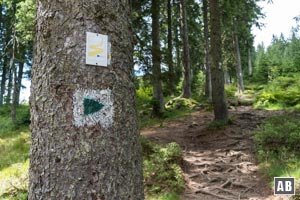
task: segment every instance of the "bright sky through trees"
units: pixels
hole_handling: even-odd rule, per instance
[[[259,43],[264,42],[265,47],[269,45],[272,39],[272,35],[276,35],[279,36],[282,32],[285,37],[289,37],[291,32],[292,27],[296,27],[296,22],[293,18],[300,14],[300,0],[273,0],[273,4],[267,3],[267,1],[261,2],[259,4],[263,9],[263,13],[267,16],[259,21],[263,23],[266,25],[260,30],[256,28],[253,28],[253,34],[256,35],[255,40],[255,48]]]

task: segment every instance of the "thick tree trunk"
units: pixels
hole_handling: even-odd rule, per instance
[[[208,16],[208,4],[207,0],[203,0],[203,14],[204,32],[204,39],[205,45],[204,43],[205,49],[205,54],[204,61],[206,77],[205,88],[205,94],[208,98],[210,102],[212,99],[212,95],[211,76],[211,69],[210,65],[209,46],[209,35]]]
[[[238,36],[237,31],[237,23],[235,19],[234,22],[234,30],[235,28],[234,35],[234,40],[236,55],[237,64],[236,67],[236,71],[238,87],[238,91],[239,93],[243,93],[244,91],[244,87],[243,74],[242,69],[241,58],[239,44]]]
[[[219,0],[210,0],[210,20],[211,24],[210,28],[211,42],[211,65],[212,87],[212,100],[214,108],[214,112],[215,120],[219,120],[226,121],[228,120],[228,113],[226,104],[225,99],[224,82],[224,78],[221,59],[222,52],[221,47],[222,47],[221,36],[221,27],[220,14],[221,16],[219,5]]]
[[[32,71],[32,79],[30,103],[31,107],[31,129],[32,135],[30,157],[29,200],[46,199],[89,199],[93,200],[144,199],[143,191],[141,149],[139,142],[138,125],[136,111],[135,87],[133,81],[133,58],[132,30],[130,26],[129,1],[106,0],[100,1],[96,0],[84,1],[79,0],[63,1],[37,0],[37,38],[36,49]],[[111,64],[107,67],[85,65],[86,39],[86,31],[108,35],[111,43]],[[101,44],[97,44],[101,50]]]
[[[160,26],[159,22],[160,8],[160,1],[158,0],[152,0],[151,10],[152,14],[152,57],[153,67],[152,71],[153,75],[153,115],[156,116],[160,116],[162,111],[164,110],[163,97],[162,87],[161,74],[161,60],[160,39]]]
[[[248,47],[248,70],[249,76],[252,76],[253,72],[252,61],[251,51],[251,47]]]
[[[186,0],[180,0],[181,5],[182,25],[182,31],[183,51],[183,85],[181,97],[186,98],[190,98],[191,96],[191,77],[190,58],[189,51],[188,32],[187,22],[186,5]]]
[[[169,78],[169,88],[171,95],[174,95],[175,93],[175,78],[173,60],[173,46],[172,29],[172,9],[171,0],[167,0],[167,11],[168,19],[167,17],[168,31],[167,37],[168,39],[168,56]]]

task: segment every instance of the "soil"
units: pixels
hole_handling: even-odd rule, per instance
[[[225,199],[232,200],[236,199],[267,200],[284,200],[290,198],[287,196],[273,196],[272,186],[269,183],[271,177],[268,177],[262,173],[256,158],[253,137],[253,132],[267,117],[280,114],[279,111],[254,110],[249,106],[241,106],[230,109],[230,118],[234,121],[230,124],[218,129],[212,129],[207,127],[213,120],[213,113],[202,109],[192,113],[188,116],[180,119],[164,122],[159,125],[148,127],[142,130],[142,134],[152,141],[163,145],[174,141],[178,143],[184,151],[182,167],[186,183],[186,188],[181,197],[184,200],[210,200]]]

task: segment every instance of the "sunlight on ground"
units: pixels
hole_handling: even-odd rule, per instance
[[[30,136],[29,132],[22,132],[18,134],[14,134],[13,132],[11,136],[0,136],[0,195],[1,197],[4,193],[8,193],[12,194],[20,190],[27,190],[28,180],[29,158],[29,148]]]
[[[0,171],[0,196],[5,193],[6,193],[9,188],[27,189],[28,181],[28,175],[29,163],[29,159],[25,161],[25,162],[13,164],[9,167],[5,168]]]

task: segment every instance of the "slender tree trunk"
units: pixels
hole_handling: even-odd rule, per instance
[[[15,101],[16,105],[19,105],[20,99],[20,94],[22,85],[22,81],[24,69],[24,62],[20,62],[19,65],[18,74],[17,81],[16,96]]]
[[[180,0],[181,5],[182,25],[182,31],[183,51],[183,85],[181,97],[186,98],[190,98],[191,96],[191,77],[190,58],[189,51],[188,32],[187,22],[186,5],[186,0]]]
[[[0,106],[3,105],[4,101],[4,96],[6,88],[7,72],[7,60],[5,55],[4,58],[2,69],[1,81],[0,96]]]
[[[252,76],[253,72],[252,62],[251,49],[252,48],[248,47],[248,71],[249,69],[248,73],[249,71],[249,76]]]
[[[5,98],[5,103],[6,105],[10,105],[11,103],[12,92],[13,84],[13,73],[12,69],[9,69],[9,72],[8,77],[9,75],[7,89],[7,94]]]
[[[84,1],[80,0],[64,1],[37,0],[37,31],[34,61],[32,69],[32,78],[30,102],[31,106],[31,130],[32,134],[30,155],[29,200],[50,199],[89,199],[93,200],[144,199],[143,194],[142,163],[138,129],[135,90],[133,72],[133,40],[130,17],[129,1],[105,0],[101,1],[95,0]],[[108,35],[111,43],[111,64],[106,67],[89,65],[85,64],[86,40],[87,32],[92,32]],[[94,44],[103,50],[105,42]],[[88,51],[91,57],[93,51]]]
[[[234,30],[235,28],[234,35],[234,41],[236,53],[236,57],[237,61],[236,69],[238,88],[238,92],[243,94],[244,90],[243,73],[242,70],[241,58],[239,44],[238,36],[237,31],[237,23],[235,19],[234,22]]]
[[[3,8],[2,10],[2,5],[0,1],[0,36],[1,34],[0,43],[0,49],[3,49],[3,45],[4,47],[3,42],[4,44],[3,35],[3,19],[2,12]],[[4,66],[3,63],[3,55],[4,55],[3,51],[0,51],[0,72],[3,71]],[[0,107],[2,105],[3,101],[1,97],[0,95]],[[1,83],[0,85],[0,94],[1,96]]]
[[[180,7],[179,3],[176,2],[176,0],[173,0],[173,5],[175,9],[174,15],[175,14],[173,26],[174,26],[174,39],[176,55],[176,63],[175,74],[176,82],[177,84],[182,76],[181,58],[181,53],[180,48],[182,45],[180,41],[180,35],[181,29],[180,22],[180,17],[181,17],[179,13],[180,13]]]
[[[211,45],[211,65],[212,87],[212,100],[214,108],[214,112],[215,120],[219,120],[226,121],[228,120],[228,113],[225,99],[224,82],[224,76],[221,62],[222,48],[221,50],[222,45],[221,38],[221,24],[220,17],[221,15],[219,5],[219,0],[209,0],[210,4],[210,19],[211,27],[210,25]]]
[[[18,65],[18,72],[16,69],[14,72],[14,82],[13,93],[13,97],[11,107],[11,117],[13,122],[16,123],[17,112],[17,108],[19,104],[20,94],[21,89],[21,85],[23,73],[24,62],[19,62]]]
[[[16,101],[17,101],[17,92],[18,82],[17,71],[15,67],[14,66],[13,73],[13,86],[12,90],[13,90],[11,106],[11,118],[13,123],[15,124],[16,122],[16,113],[17,107],[18,105]]]
[[[153,76],[153,98],[154,102],[153,103],[153,115],[156,116],[160,116],[162,111],[164,110],[163,97],[162,87],[161,74],[161,60],[160,39],[160,26],[159,22],[160,6],[160,1],[158,0],[152,0],[151,10],[152,14],[152,54],[153,70],[152,68]]]
[[[15,63],[15,57],[17,50],[16,32],[15,28],[16,20],[14,20],[13,32],[12,45],[12,55],[10,63],[10,68],[12,72],[12,80],[13,84],[11,89],[13,92],[11,104],[11,118],[13,123],[15,124],[16,122],[16,116],[17,102],[16,104],[17,90],[16,92],[17,88],[17,71]]]
[[[167,0],[167,12],[168,16],[167,20],[168,28],[168,36],[167,34],[168,41],[168,58],[169,76],[169,88],[171,92],[171,95],[174,95],[175,93],[175,78],[173,60],[173,46],[172,29],[172,9],[171,0]]]
[[[225,84],[231,84],[231,78],[228,72],[228,71],[227,67],[223,67],[224,74],[224,78]]]
[[[212,95],[211,76],[211,69],[210,65],[209,46],[209,35],[208,16],[208,4],[207,0],[203,0],[203,14],[204,32],[204,39],[205,45],[204,43],[205,49],[205,56],[204,60],[206,77],[205,94],[209,99],[210,102],[212,99]]]

